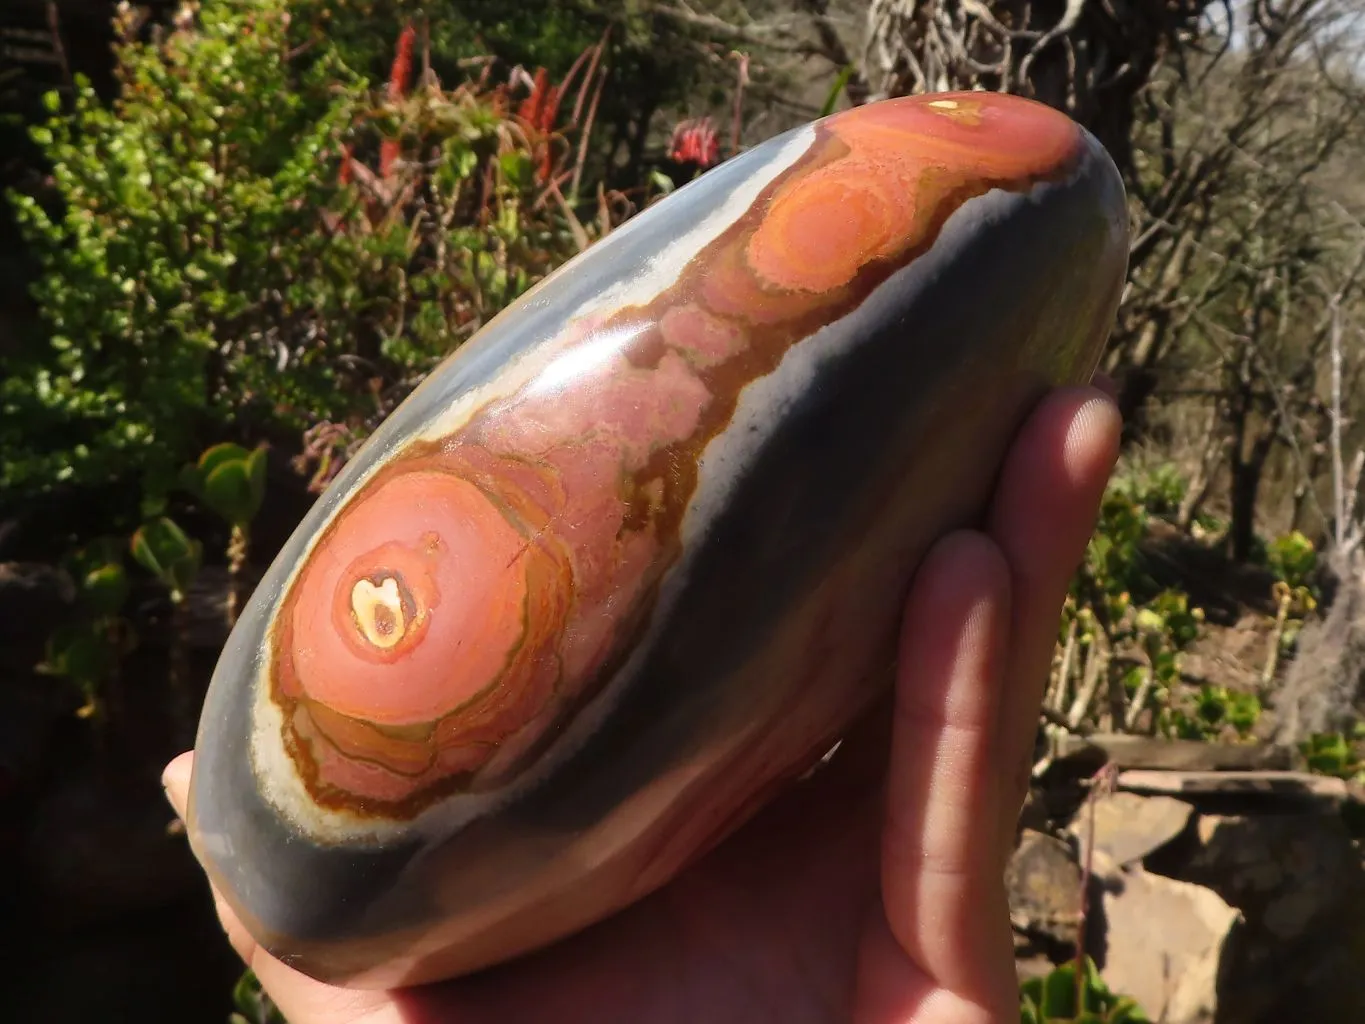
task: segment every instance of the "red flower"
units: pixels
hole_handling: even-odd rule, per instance
[[[719,162],[719,143],[717,133],[709,117],[681,122],[675,127],[670,144],[669,155],[674,162],[682,164],[693,163],[703,170]]]
[[[549,133],[553,127],[559,101],[559,89],[549,84],[547,69],[540,67],[536,72],[530,94],[520,105],[518,115],[534,129],[543,133]]]
[[[416,34],[415,29],[409,24],[400,35],[396,56],[391,68],[388,90],[389,98],[394,103],[401,101],[407,92],[412,65],[413,50]]]
[[[380,164],[380,175],[385,178],[389,177],[395,163],[401,155],[401,143],[395,139],[386,139],[381,143]]]

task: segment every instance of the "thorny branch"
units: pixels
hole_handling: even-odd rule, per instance
[[[1125,4],[1099,0],[872,0],[867,13],[867,33],[862,62],[872,98],[953,89],[980,89],[1026,95],[1066,111],[1092,130],[1125,170],[1131,167],[1130,137],[1136,97],[1160,61],[1190,37],[1210,0],[1146,0]]]

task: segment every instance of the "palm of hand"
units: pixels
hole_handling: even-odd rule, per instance
[[[466,979],[395,992],[357,992],[328,987],[296,972],[257,947],[220,900],[219,911],[229,938],[292,1024],[465,1024],[522,1022],[812,1022],[857,1020],[860,1024],[980,1024],[1017,1019],[1018,1007],[1002,874],[1027,776],[1038,704],[1055,640],[1057,613],[1093,526],[1095,510],[1115,458],[1119,423],[1112,402],[1090,389],[1058,391],[1036,410],[1009,454],[984,530],[947,537],[924,561],[908,600],[894,698],[867,718],[830,761],[665,888],[619,915],[533,956]],[[190,754],[166,769],[167,795],[182,814],[187,795]]]
[[[853,992],[863,938],[881,917],[877,868],[881,807],[875,781],[860,778],[847,759],[837,759],[666,888],[602,925],[531,958],[473,979],[416,990],[399,997],[404,1021],[519,1021],[544,1019],[550,1006],[557,1021],[829,1021],[841,1019]]]

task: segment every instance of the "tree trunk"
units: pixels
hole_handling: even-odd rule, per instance
[[[1276,432],[1273,421],[1253,440],[1249,452],[1240,443],[1234,445],[1231,467],[1231,521],[1229,533],[1230,556],[1237,561],[1245,561],[1250,558],[1255,538],[1255,519],[1260,487],[1268,458],[1273,448]]]
[[[1347,730],[1359,716],[1365,688],[1365,558],[1357,546],[1345,552],[1337,551],[1328,556],[1328,568],[1333,596],[1324,618],[1311,620],[1298,635],[1296,655],[1287,668],[1284,685],[1276,702],[1281,714],[1276,741],[1293,747],[1314,735]]]
[[[1084,4],[1059,0],[988,0],[983,4],[959,0],[920,0],[914,4],[892,0],[870,0],[867,17],[867,43],[860,66],[872,98],[938,90],[980,88],[1028,96],[1067,112],[1095,134],[1125,173],[1132,169],[1131,133],[1137,97],[1166,51],[1187,44],[1210,0],[1175,0],[1166,4],[1147,0],[1121,5]]]

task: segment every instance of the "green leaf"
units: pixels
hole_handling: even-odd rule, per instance
[[[123,567],[123,549],[120,541],[112,537],[101,537],[89,542],[69,559],[69,568],[78,585],[81,603],[96,617],[105,618],[117,615],[127,597],[129,586]]]
[[[116,652],[107,634],[91,624],[78,624],[59,627],[48,640],[46,661],[40,668],[43,672],[70,680],[88,695],[92,695],[106,677],[114,664]]]
[[[1076,979],[1073,965],[1068,963],[1056,968],[1043,979],[1043,997],[1040,1004],[1040,1008],[1045,1019],[1073,1017],[1076,1010]]]
[[[1077,976],[1075,962],[1067,962],[1055,968],[1046,976],[1032,978],[1020,984],[1020,1002],[1021,1024],[1151,1024],[1133,999],[1116,997],[1107,987],[1093,959],[1085,957],[1081,978],[1081,1008],[1077,1008]]]
[[[186,556],[190,550],[190,541],[178,525],[166,517],[160,517],[146,524],[134,533],[130,543],[131,553],[137,562],[155,575],[162,575],[172,563]]]
[[[1135,623],[1139,631],[1151,633],[1161,632],[1165,626],[1165,620],[1159,613],[1149,608],[1142,608],[1137,614]]]
[[[658,170],[654,170],[650,172],[648,179],[651,186],[661,195],[666,196],[674,191],[675,185],[673,181],[669,176]]]
[[[1110,1011],[1107,1018],[1107,1024],[1151,1024],[1150,1019],[1134,999],[1126,997],[1120,997]]]
[[[187,537],[178,525],[168,518],[160,517],[145,524],[133,535],[130,545],[134,559],[154,575],[171,591],[172,599],[177,602],[182,600],[200,567],[202,559],[202,544]]]
[[[841,94],[847,85],[854,71],[854,66],[850,64],[845,66],[840,72],[833,83],[820,110],[820,117],[828,116],[834,112]]]
[[[122,564],[110,563],[98,567],[86,574],[81,585],[82,597],[97,617],[110,617],[118,614],[127,598],[129,590],[127,575]]]
[[[195,466],[185,468],[181,478],[182,485],[231,525],[245,529],[256,516],[263,502],[267,467],[266,448],[262,445],[250,451],[232,442],[214,446],[203,453]]]
[[[1275,574],[1291,586],[1303,585],[1316,568],[1317,554],[1312,541],[1300,531],[1294,530],[1267,545],[1266,553],[1268,565]]]
[[[259,987],[256,977],[252,971],[247,969],[239,978],[234,986],[232,995],[234,1007],[243,1012],[248,1013],[254,1012],[258,1005],[259,999]]]
[[[255,973],[248,969],[239,978],[233,989],[233,1004],[237,1012],[233,1016],[246,1024],[286,1024],[285,1019],[262,989]]]
[[[510,151],[499,157],[499,166],[505,178],[516,190],[523,191],[529,189],[534,183],[534,167],[531,157],[527,153],[520,151]]]
[[[1084,957],[1083,1002],[1082,1010],[1102,1009],[1108,1000],[1109,991],[1101,976],[1097,966],[1092,958],[1088,956]]]
[[[210,508],[233,526],[247,525],[254,516],[256,509],[253,500],[251,479],[245,460],[220,463],[206,476],[203,483],[203,498]]]
[[[196,467],[201,480],[204,479],[223,463],[231,461],[244,461],[248,456],[248,451],[240,445],[233,443],[227,442],[215,445],[204,451],[198,460]]]

